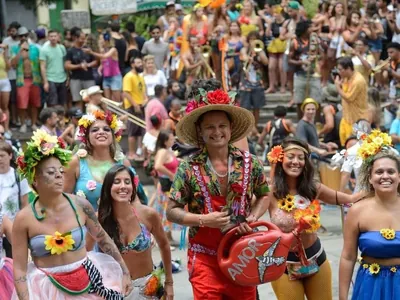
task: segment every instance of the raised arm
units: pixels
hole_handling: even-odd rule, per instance
[[[328,204],[334,205],[338,205],[352,203],[360,199],[360,194],[355,194],[351,195],[338,191],[336,191],[328,187],[323,184],[320,184],[317,189],[317,199],[318,199]]]

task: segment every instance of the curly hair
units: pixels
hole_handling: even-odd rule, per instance
[[[360,169],[358,179],[360,186],[361,190],[366,191],[370,195],[374,193],[375,191],[373,187],[369,182],[374,164],[377,160],[384,158],[387,158],[393,160],[396,164],[397,171],[400,172],[400,161],[397,155],[391,150],[382,150],[382,151],[378,153],[374,156],[372,160],[368,161],[369,162],[364,161]],[[398,191],[400,194],[400,184],[398,187]]]
[[[208,80],[201,79],[195,80],[191,88],[188,92],[186,98],[188,100],[190,100],[196,97],[199,93],[199,89],[204,89],[207,93],[208,91],[212,91],[223,88],[221,82],[217,80],[212,78],[213,79],[206,79]]]
[[[317,194],[317,189],[316,184],[314,178],[314,168],[310,159],[308,153],[305,153],[305,164],[302,172],[297,179],[296,188],[298,194],[306,198],[310,199],[314,199]],[[276,199],[281,199],[285,197],[289,194],[289,187],[287,183],[287,176],[282,166],[282,162],[278,162],[275,167],[274,180],[275,189],[274,193],[273,193]],[[301,140],[297,138],[292,137],[288,137],[283,140],[282,145],[283,150],[290,145],[296,145],[301,147],[305,149],[309,152],[308,144]]]

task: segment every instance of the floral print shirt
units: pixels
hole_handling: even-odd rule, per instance
[[[188,206],[188,211],[197,214],[203,214],[205,202],[196,179],[193,172],[193,164],[201,165],[201,172],[209,192],[214,196],[221,196],[220,186],[218,180],[217,175],[213,173],[207,164],[208,153],[205,146],[204,149],[186,160],[181,162],[173,182],[170,192],[170,200],[175,201],[182,205]],[[247,196],[246,211],[249,211],[249,204],[254,194],[258,198],[268,195],[269,190],[262,164],[254,155],[250,155],[251,161],[250,179],[247,190]],[[244,174],[243,175],[244,153],[234,146],[229,145],[229,154],[231,158],[231,163],[227,195],[227,198],[230,199],[238,185],[242,186]],[[198,227],[191,227],[188,236],[193,237],[198,230]],[[228,205],[230,204],[228,199]]]

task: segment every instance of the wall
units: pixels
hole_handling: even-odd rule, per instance
[[[16,21],[29,29],[37,29],[37,18],[33,10],[28,10],[17,0],[6,0],[5,5],[6,7],[4,13],[4,23],[6,28],[11,22]]]

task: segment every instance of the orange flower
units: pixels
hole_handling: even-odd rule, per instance
[[[321,208],[320,204],[318,200],[313,200],[309,206],[309,207],[307,208],[311,210],[313,214],[319,214],[321,210]]]
[[[104,116],[104,112],[98,110],[93,113],[96,118],[97,119],[104,120],[105,114]]]
[[[282,146],[278,145],[278,146],[273,147],[269,153],[268,152],[267,157],[270,163],[275,163],[284,161],[283,160],[284,152]]]
[[[213,0],[212,2],[211,0],[210,7],[213,8],[218,8],[222,6],[222,5],[226,3],[226,0]]]
[[[147,282],[145,287],[144,294],[146,296],[155,296],[157,292],[159,286],[159,282],[157,277],[156,276],[152,276]]]

